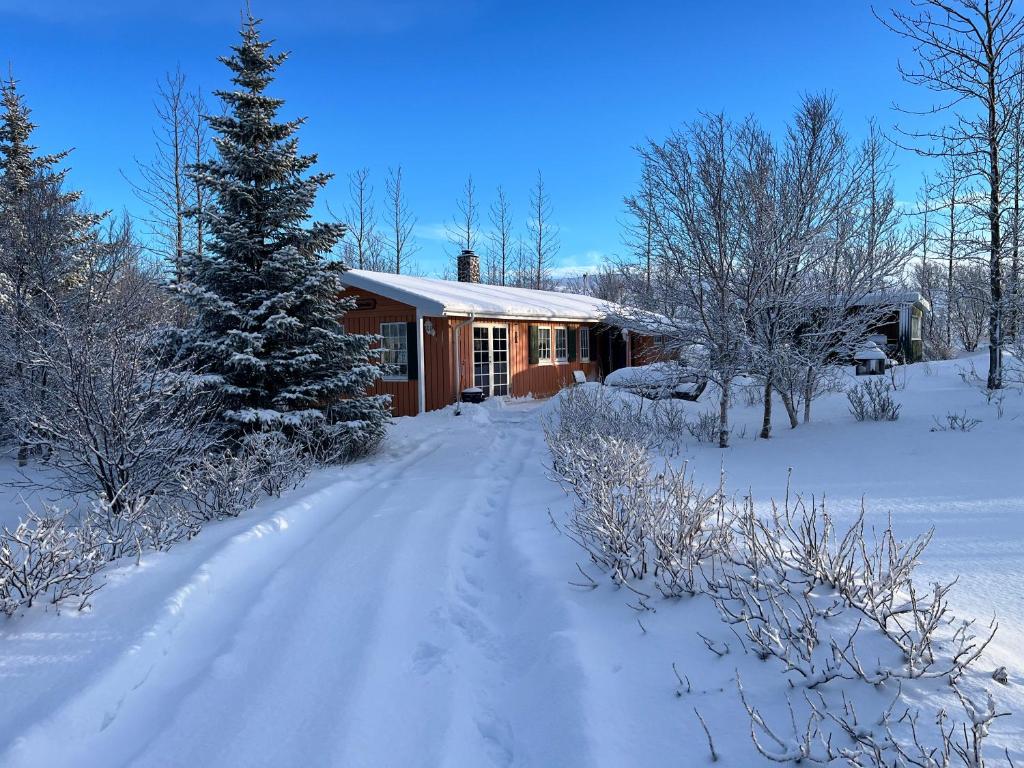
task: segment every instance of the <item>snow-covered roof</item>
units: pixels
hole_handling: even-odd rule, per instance
[[[860,306],[866,306],[880,304],[903,305],[917,305],[926,311],[930,311],[931,306],[927,299],[919,292],[914,290],[905,291],[894,290],[890,291],[879,291],[866,294],[856,303]]]
[[[888,356],[873,342],[867,342],[854,354],[854,359],[859,361],[878,360],[886,360]]]
[[[570,293],[498,286],[351,269],[342,274],[342,282],[346,285],[374,293],[414,307],[427,316],[468,316],[516,319],[538,319],[556,321],[582,321],[601,322],[621,314],[621,309],[601,299]]]

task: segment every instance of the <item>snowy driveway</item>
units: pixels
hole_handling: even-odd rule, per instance
[[[657,602],[657,610],[638,616],[627,591],[576,589],[578,549],[550,526],[548,509],[559,519],[568,500],[546,476],[540,404],[471,406],[457,419],[447,411],[397,422],[383,454],[371,461],[318,475],[290,496],[235,520],[210,526],[197,540],[113,572],[89,614],[56,616],[38,611],[0,627],[0,766],[316,766],[430,768],[437,766],[530,766],[567,768],[705,764],[708,748],[694,710],[707,718],[725,766],[766,765],[751,749],[748,723],[735,694],[735,671],[742,661],[744,686],[778,697],[779,670],[736,654],[720,659],[708,653],[695,631],[726,631],[709,601]],[[1021,481],[1014,476],[993,500],[991,484],[954,475],[1018,459],[944,450],[914,459],[914,472],[875,492],[908,529],[937,528],[927,572],[937,578],[965,572],[957,602],[984,614],[997,605],[1005,625],[990,660],[1011,665],[1012,686],[1000,690],[1001,702],[1017,713],[1024,711],[1021,685]],[[848,420],[837,408],[814,426],[781,435],[772,444],[745,440],[725,455],[733,481],[769,492],[795,461],[811,487],[831,489],[837,505],[852,508],[865,488],[862,468],[883,461],[831,431]],[[1000,721],[998,742],[1024,754],[1021,715]],[[705,480],[715,477],[723,455],[716,448],[688,448]],[[924,421],[895,444],[908,455],[929,435]],[[693,687],[679,697],[673,664]],[[1004,446],[1019,444],[1015,425]],[[830,444],[839,452],[816,460]]]
[[[568,750],[586,764],[586,746],[573,728],[579,673],[572,654],[559,651],[564,612],[550,591],[537,600],[536,586],[506,532],[514,500],[519,513],[545,519],[544,507],[530,507],[531,485],[547,496],[553,488],[543,477],[541,431],[514,423],[533,416],[530,405],[496,410],[470,409],[461,417],[435,415],[400,426],[384,457],[313,480],[322,488],[298,493],[276,511],[209,528],[197,541],[150,560],[149,573],[117,578],[97,596],[92,613],[77,617],[29,616],[0,637],[0,745],[0,765],[322,765],[367,766],[561,764],[553,750]],[[535,683],[550,691],[541,704],[548,717],[536,718],[538,702],[526,694]]]

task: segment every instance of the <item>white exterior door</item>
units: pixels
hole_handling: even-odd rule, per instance
[[[488,396],[503,396],[508,394],[509,378],[509,359],[508,328],[504,325],[473,325],[473,346],[474,386],[478,387]]]

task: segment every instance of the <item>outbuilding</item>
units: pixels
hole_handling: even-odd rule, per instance
[[[876,312],[880,306],[883,310],[872,325],[872,340],[877,342],[888,357],[898,359],[906,363],[918,362],[924,359],[922,328],[925,314],[931,310],[930,302],[917,291],[887,291],[865,295],[857,305],[861,310]]]
[[[459,281],[349,269],[341,278],[356,306],[343,317],[347,330],[380,335],[384,349],[383,360],[392,371],[375,385],[376,394],[391,394],[393,414],[403,417],[441,408],[456,402],[465,390],[481,390],[484,396],[549,396],[573,382],[576,370],[593,381],[619,368],[643,361],[639,349],[650,350],[650,338],[632,333],[614,320],[616,308],[601,299],[569,293],[480,284],[478,256],[469,250],[459,256]]]

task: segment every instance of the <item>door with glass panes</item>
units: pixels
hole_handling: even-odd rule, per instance
[[[486,325],[474,324],[473,331],[474,386],[478,387],[488,396],[503,396],[508,394],[509,370],[508,328],[504,325]]]

